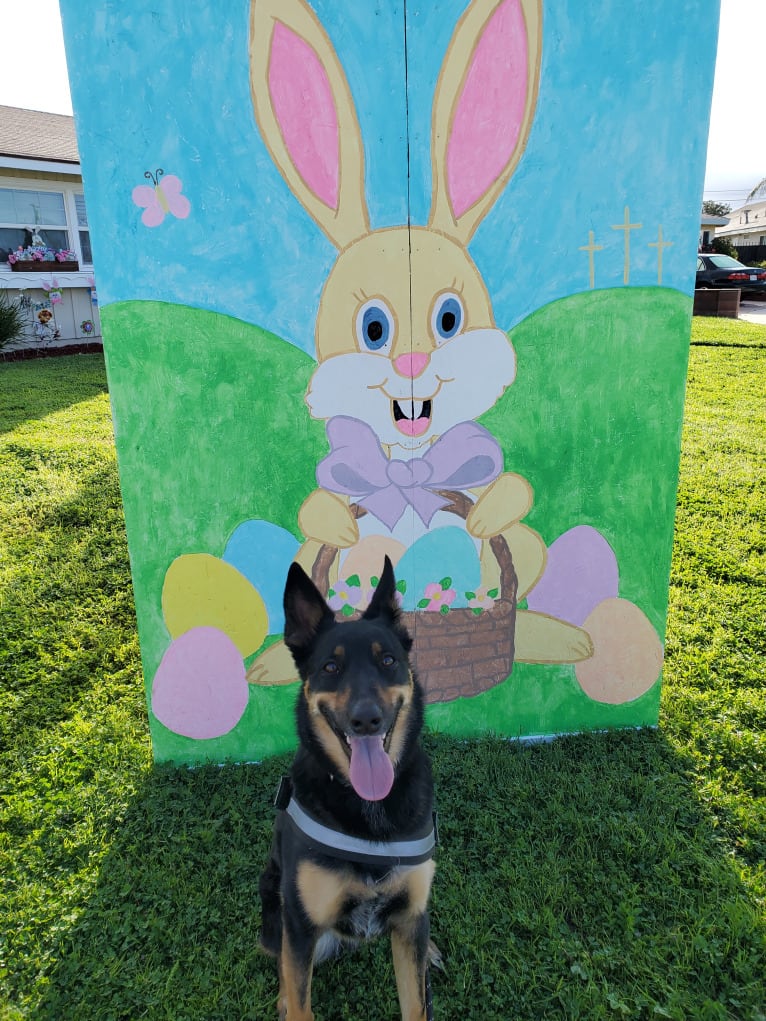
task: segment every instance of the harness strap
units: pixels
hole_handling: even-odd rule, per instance
[[[417,865],[432,858],[436,843],[435,831],[433,827],[412,839],[391,841],[370,841],[355,837],[326,826],[310,816],[292,796],[284,811],[294,827],[308,839],[314,849],[331,857],[363,864],[392,867]]]

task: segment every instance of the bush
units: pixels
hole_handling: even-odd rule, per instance
[[[25,320],[18,302],[10,300],[4,290],[0,290],[0,351],[15,341],[22,338],[25,324]]]
[[[715,237],[712,242],[711,247],[714,253],[728,255],[735,259],[738,257],[738,252],[727,238],[721,237]]]

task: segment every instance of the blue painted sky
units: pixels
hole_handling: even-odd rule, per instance
[[[72,88],[102,304],[134,298],[183,303],[223,312],[265,327],[313,354],[313,322],[321,289],[335,251],[290,193],[259,137],[250,99],[248,68],[248,0],[195,4],[180,0],[131,0],[130,5],[104,5],[101,0],[61,0]],[[631,234],[631,285],[656,284],[658,226],[664,234],[663,284],[691,294],[716,39],[711,0],[551,0],[545,3],[540,94],[527,149],[513,179],[474,237],[470,250],[488,284],[498,324],[507,329],[543,304],[588,288],[588,231],[595,232],[595,287],[623,286],[624,232],[613,229],[629,205],[631,222],[643,224]],[[411,222],[425,223],[430,203],[430,117],[434,85],[453,27],[466,5],[464,0],[407,3],[409,104],[405,104],[404,6],[401,0],[314,0],[314,6],[340,54],[360,116],[365,144],[368,200],[373,227],[406,221],[408,185],[404,110],[409,105]],[[181,177],[193,210],[186,221],[168,217],[159,228],[144,228],[130,192],[157,166]]]

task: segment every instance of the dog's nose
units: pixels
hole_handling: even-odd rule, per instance
[[[350,717],[351,728],[355,736],[374,736],[380,732],[383,720],[380,707],[373,700],[360,700],[351,708]]]

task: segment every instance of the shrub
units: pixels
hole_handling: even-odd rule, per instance
[[[11,301],[4,290],[0,290],[0,351],[15,341],[22,339],[25,321],[18,301]]]
[[[715,237],[712,242],[711,247],[714,253],[728,255],[736,259],[738,256],[738,252],[727,238],[723,237]]]

